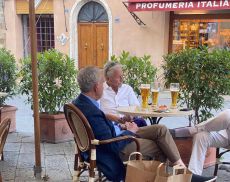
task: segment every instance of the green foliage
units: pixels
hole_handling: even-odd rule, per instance
[[[37,55],[38,80],[39,84],[38,88],[39,96],[39,108],[40,112],[45,112],[50,114],[54,114],[58,113],[62,109],[64,104],[69,101],[73,99],[79,91],[78,86],[76,82],[76,78],[77,72],[75,68],[74,61],[67,56],[53,49],[54,50],[49,50]],[[20,73],[20,75],[22,78],[20,82],[20,90],[22,94],[28,95],[28,104],[29,102],[33,108],[32,91],[32,77],[31,62],[30,58],[25,58],[21,60],[22,66]]]
[[[129,52],[127,52],[123,51],[121,55],[118,57],[117,58],[114,54],[111,58],[112,61],[117,61],[123,65],[124,75],[124,82],[131,86],[138,95],[140,95],[140,88],[141,83],[148,83],[150,84],[154,80],[156,73],[157,69],[151,64],[150,56],[148,56],[144,55],[143,57],[131,56],[130,56]]]
[[[3,48],[1,48],[0,51],[0,91],[2,92],[6,92],[7,94],[7,96],[3,97],[0,98],[0,106],[2,106],[5,102],[6,99],[16,94],[16,86],[17,70],[15,58],[11,53],[11,52]]]
[[[195,119],[198,123],[203,121],[212,116],[211,112],[212,108],[216,110],[221,108],[223,104],[223,98],[221,95],[225,94],[229,94],[230,86],[230,80],[229,76],[230,72],[230,52],[226,50],[217,49],[210,52],[206,47],[195,49],[186,49],[180,52],[176,53],[169,54],[164,56],[165,64],[163,65],[165,80],[166,78],[166,85],[172,82],[180,82],[180,99],[182,104],[186,104],[188,108],[191,108],[195,110]]]

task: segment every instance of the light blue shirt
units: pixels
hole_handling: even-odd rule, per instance
[[[82,95],[86,96],[99,110],[100,108],[100,106],[98,102],[94,99],[84,94]]]
[[[124,132],[120,129],[120,128],[116,122],[113,122],[114,127],[116,135],[117,136],[121,134],[122,133]],[[85,96],[98,108],[100,109],[100,104],[94,99],[84,94],[83,95]]]

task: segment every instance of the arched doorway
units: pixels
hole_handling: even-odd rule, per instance
[[[108,33],[109,35],[108,26],[108,16],[106,11],[102,5],[94,1],[91,1],[83,5],[79,12],[77,21],[78,37],[78,67],[80,68],[91,65],[95,65],[99,67],[103,67],[104,63],[108,60],[108,48],[109,38]]]

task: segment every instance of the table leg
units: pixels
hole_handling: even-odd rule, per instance
[[[162,118],[163,117],[157,117],[159,118],[155,117],[148,117],[148,118],[150,121],[151,125],[155,124],[159,124],[159,123]]]

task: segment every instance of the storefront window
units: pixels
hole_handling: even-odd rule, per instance
[[[230,20],[226,19],[216,19],[218,20],[212,19],[196,19],[192,20],[180,19],[181,20],[174,19],[173,24],[173,40],[172,51],[175,52],[185,48],[193,48],[205,45],[212,48],[226,48],[230,49]]]

